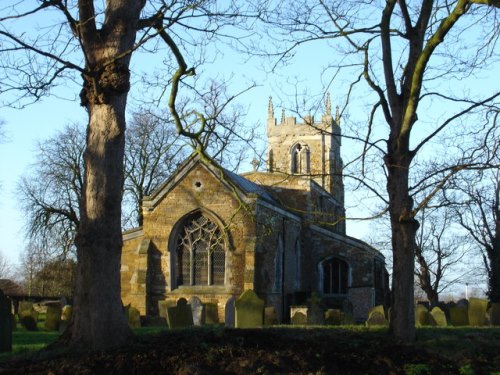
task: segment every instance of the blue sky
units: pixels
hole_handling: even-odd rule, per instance
[[[13,263],[17,262],[20,254],[25,246],[23,229],[24,221],[16,193],[16,187],[20,177],[34,161],[36,143],[52,136],[66,124],[72,122],[86,123],[86,113],[79,104],[78,95],[80,88],[75,84],[65,87],[58,87],[52,91],[50,96],[37,103],[20,110],[1,108],[0,119],[5,121],[4,129],[8,140],[0,145],[0,157],[2,161],[0,169],[0,239],[0,251]],[[230,79],[228,87],[230,93],[236,93],[254,82],[258,85],[238,99],[239,103],[248,109],[247,124],[259,123],[264,134],[268,99],[271,94],[275,105],[275,115],[280,116],[282,101],[288,107],[293,106],[294,97],[306,91],[318,95],[331,75],[322,76],[323,69],[331,59],[338,57],[337,51],[320,44],[309,44],[301,47],[289,66],[280,68],[273,74],[266,73],[261,61],[255,58],[248,60],[231,50],[223,48],[214,63],[208,65],[198,71],[199,76],[206,78],[224,77]],[[471,77],[463,81],[446,81],[447,89],[454,90],[455,85],[461,90],[479,91],[485,93],[491,92],[499,86],[497,73],[500,69],[498,64],[490,66],[480,77]],[[349,105],[349,121],[351,125],[358,121],[362,127],[368,116],[369,106],[373,102],[369,96]],[[352,76],[337,76],[328,90],[332,97],[332,106],[342,105]],[[360,200],[346,191],[346,198],[349,216],[364,216],[373,208],[370,201]],[[161,64],[162,54],[133,58],[132,62],[134,69],[146,72]],[[420,127],[433,126],[441,115],[434,111],[433,103],[429,103],[419,111]],[[370,234],[371,222],[347,222],[348,234],[362,239]],[[147,95],[139,87],[133,86],[129,103],[132,108],[136,99]],[[344,162],[349,158],[345,156],[351,151],[348,142],[344,142],[343,152]],[[427,152],[431,154],[441,151],[439,143],[434,143]],[[321,102],[323,98],[319,96],[309,97],[311,101]],[[333,68],[329,73],[334,74]]]

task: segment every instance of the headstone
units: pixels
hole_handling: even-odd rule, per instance
[[[494,302],[493,304],[492,302],[489,312],[490,320],[490,324],[494,326],[500,326],[500,303],[498,302]]]
[[[246,290],[235,302],[235,328],[247,328],[260,327],[263,325],[263,321],[264,301],[259,298],[253,290]]]
[[[417,304],[415,307],[415,324],[418,328],[419,327],[430,325],[433,325],[431,320],[430,319],[430,315],[426,306],[427,305],[421,304]]]
[[[293,325],[303,325],[307,324],[308,307],[300,305],[301,306],[291,306],[290,309],[290,318]]]
[[[217,324],[219,323],[218,312],[218,305],[215,303],[206,303],[204,304],[205,318],[205,324]]]
[[[0,290],[0,352],[7,352],[12,351],[12,332],[13,320],[11,311],[12,307],[11,300],[6,296],[4,294],[2,290]]]
[[[457,304],[457,306],[449,308],[450,317],[450,321],[451,325],[456,326],[465,326],[469,324],[468,315],[468,309],[464,307],[459,307]]]
[[[378,305],[371,308],[368,313],[368,315],[369,317],[372,313],[377,312],[383,315],[385,319],[385,310],[383,305]]]
[[[236,297],[232,296],[226,301],[225,308],[225,326],[228,327],[234,327],[235,325],[235,303]]]
[[[57,304],[53,304],[47,305],[46,316],[44,325],[46,330],[51,331],[58,331],[61,319],[62,309],[60,303],[55,303]]]
[[[38,315],[33,307],[33,303],[26,301],[21,301],[19,304],[18,315],[19,321],[24,328],[29,331],[35,331],[38,329],[37,324],[37,319]]]
[[[432,309],[430,313],[436,325],[440,327],[446,327],[447,325],[447,319],[445,313],[441,308],[436,306]]]
[[[343,316],[344,315],[341,310],[337,309],[328,309],[325,313],[325,323],[328,325],[340,325],[342,324]]]
[[[265,307],[264,314],[264,325],[267,326],[276,325],[277,323],[277,317],[276,310],[274,306],[269,306],[271,307]]]
[[[468,315],[469,321],[469,325],[474,326],[484,326],[486,321],[486,316],[488,301],[484,299],[474,298],[470,298],[469,301]]]
[[[128,323],[131,328],[141,328],[140,312],[136,307],[130,306],[128,310]]]
[[[193,317],[191,307],[187,304],[187,300],[181,297],[178,301],[176,306],[171,307],[167,307],[167,321],[170,328],[181,328],[186,327],[193,326]]]
[[[324,325],[325,323],[325,318],[324,311],[319,304],[315,303],[312,303],[310,307],[308,309],[307,320],[307,324],[312,325]]]
[[[295,312],[291,319],[292,325],[306,325],[307,323],[307,315],[300,311],[296,311],[298,312]]]
[[[365,321],[366,326],[370,327],[373,326],[387,326],[388,322],[384,315],[378,311],[373,311],[375,312],[370,313],[368,318],[366,322]]]
[[[303,305],[298,305],[296,306],[291,306],[290,309],[290,320],[293,325],[307,325],[308,307]]]
[[[66,305],[64,306],[63,306],[61,314],[61,321],[69,322],[70,321],[72,317],[73,309],[71,305]]]
[[[190,306],[192,311],[193,317],[193,322],[195,326],[200,326],[204,324],[205,324],[204,310],[204,306],[202,302],[198,297],[194,296],[189,299],[188,303]]]

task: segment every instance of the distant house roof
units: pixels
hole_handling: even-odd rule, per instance
[[[13,281],[9,279],[0,279],[0,288],[6,296],[18,296],[23,295],[25,294],[24,289],[22,286]]]

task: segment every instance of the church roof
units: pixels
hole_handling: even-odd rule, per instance
[[[150,195],[144,198],[143,206],[155,206],[158,201],[164,196],[187,174],[193,169],[195,165],[202,165],[213,174],[212,175],[226,185],[233,185],[244,195],[256,195],[260,198],[273,204],[279,206],[278,202],[264,187],[222,167],[214,162],[205,162],[198,154],[194,153],[184,161],[171,176]]]

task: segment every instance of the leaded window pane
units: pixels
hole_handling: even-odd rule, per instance
[[[177,254],[178,285],[210,285],[214,284],[219,285],[224,284],[225,266],[225,248],[222,234],[217,225],[201,214],[197,214],[188,220],[179,235]]]

